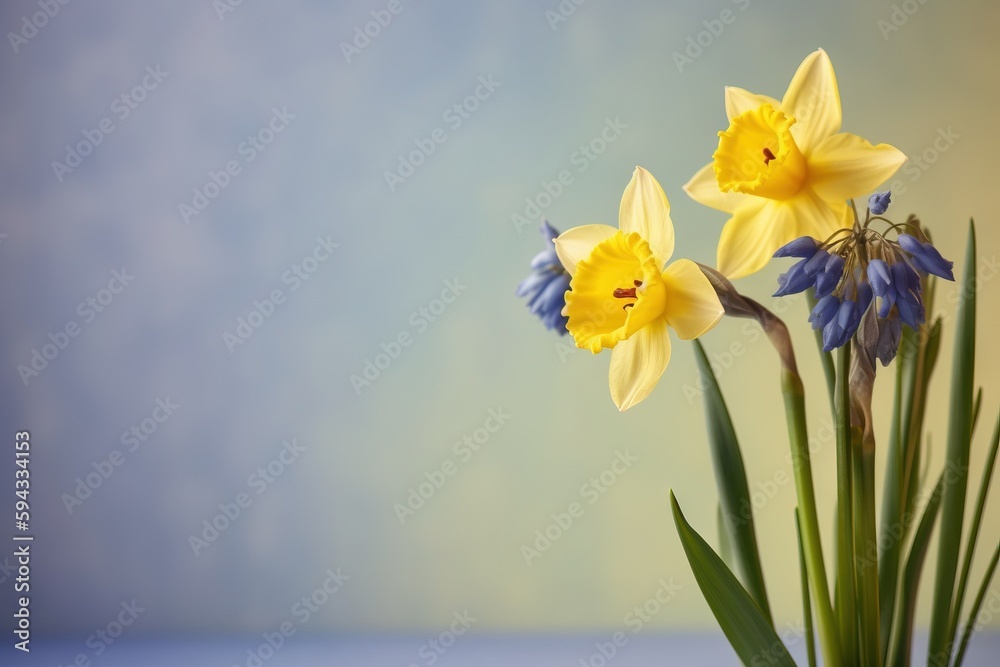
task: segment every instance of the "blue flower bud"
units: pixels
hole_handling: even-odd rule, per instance
[[[838,313],[840,306],[840,302],[838,298],[831,294],[823,297],[817,302],[810,315],[809,320],[812,324],[814,329],[824,328]]]
[[[911,255],[916,255],[923,252],[923,244],[913,236],[908,234],[898,234],[897,240],[901,248]]]
[[[815,278],[815,298],[821,299],[831,294],[839,283],[841,278],[841,273],[832,271],[822,271]]]
[[[918,274],[905,262],[901,261],[893,263],[890,267],[892,288],[899,294],[902,295],[909,292],[918,293],[921,291],[921,284]]]
[[[841,274],[843,271],[845,265],[845,261],[843,257],[837,254],[830,255],[825,268],[826,271]]]
[[[802,292],[813,284],[813,279],[804,269],[807,260],[800,260],[786,273],[781,274],[778,279],[779,285],[779,289],[774,294],[775,297]]]
[[[893,290],[891,290],[881,297],[880,307],[878,313],[878,317],[884,319],[889,317],[892,306],[895,304],[897,293]]]
[[[845,330],[852,331],[856,329],[860,321],[861,313],[857,302],[850,300],[846,300],[841,303],[837,316],[837,320],[840,327]]]
[[[805,261],[804,270],[809,276],[815,276],[819,271],[823,270],[826,265],[829,261],[831,256],[826,251],[817,251],[814,255]]]
[[[811,258],[817,250],[818,245],[817,241],[811,237],[807,236],[802,236],[780,247],[773,255],[776,258],[785,257]]]
[[[868,279],[875,296],[884,297],[890,286],[891,282],[891,278],[889,268],[885,261],[878,259],[873,259],[869,264],[867,270]]]
[[[558,231],[544,220],[540,230],[545,241],[546,249],[534,257],[531,263],[531,273],[518,286],[515,294],[519,297],[527,297],[527,304],[531,313],[538,316],[546,327],[556,331],[562,335],[566,333],[567,318],[560,313],[565,305],[565,294],[568,290],[571,278],[563,268],[555,251],[553,239],[558,235]]]
[[[954,280],[953,270],[953,262],[944,259],[933,245],[929,243],[922,243],[913,236],[906,234],[898,234],[898,243],[912,258],[915,265],[922,271],[949,280]]]
[[[886,212],[891,200],[891,191],[886,191],[881,193],[876,193],[869,198],[869,208],[872,214],[877,215],[882,215]]]
[[[915,299],[911,294],[907,294],[902,297],[897,299],[895,305],[903,322],[912,329],[916,330],[924,320],[923,309],[921,304],[915,303]]]
[[[834,318],[823,328],[823,348],[825,352],[829,352],[844,345],[850,338],[852,332],[847,330],[840,326],[838,318]]]

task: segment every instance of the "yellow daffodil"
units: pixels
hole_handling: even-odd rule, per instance
[[[710,330],[722,317],[724,310],[712,285],[693,261],[682,259],[664,267],[674,249],[674,235],[667,198],[659,184],[647,170],[637,167],[621,199],[618,228],[597,224],[572,228],[554,239],[558,257],[572,277],[563,312],[568,318],[567,327],[578,347],[597,353],[606,348],[612,349],[609,381],[612,397],[617,407],[623,411],[643,400],[652,390],[668,364],[671,350],[667,327],[673,328],[681,339],[690,340]]]
[[[824,240],[839,228],[850,227],[853,222],[846,199],[868,194],[894,174],[907,158],[897,149],[885,143],[874,146],[857,135],[840,132],[842,111],[834,69],[826,52],[821,49],[809,55],[799,67],[781,101],[734,87],[725,88],[725,101],[730,127],[719,134],[719,144],[711,163],[699,171],[683,188],[697,202],[733,215],[722,230],[718,249],[717,268],[730,279],[745,276],[760,270],[779,247],[803,235]]]

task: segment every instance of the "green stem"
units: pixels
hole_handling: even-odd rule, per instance
[[[836,422],[838,500],[837,523],[837,605],[840,633],[844,643],[844,650],[852,664],[857,655],[857,631],[858,623],[855,594],[855,569],[853,510],[852,504],[853,490],[849,387],[850,355],[850,345],[844,345],[837,351]]]
[[[800,584],[803,600],[804,630],[806,640],[808,667],[816,667],[816,660],[815,641],[811,609],[806,561],[803,547],[801,521],[797,507],[795,513],[796,531],[798,542],[798,546],[800,573]]]
[[[853,453],[854,480],[852,489],[854,494],[853,500],[856,562],[856,579],[860,632],[859,654],[862,667],[877,667],[880,663],[879,615],[878,602],[878,554],[875,519],[874,456],[874,442],[866,442],[859,429],[854,429],[854,439],[858,444]]]
[[[793,462],[793,466],[803,534],[803,543],[809,580],[816,606],[818,627],[824,664],[831,666],[842,666],[840,637],[830,601],[830,597],[824,564],[811,468],[806,421],[803,384],[797,373],[785,367],[782,373],[782,384]]]
[[[831,353],[824,350],[823,335],[822,329],[815,329],[814,333],[818,349],[820,359],[826,381],[831,410],[831,414],[836,414],[836,371],[832,355]],[[808,296],[810,311],[815,307],[817,302],[814,296],[810,293]]]

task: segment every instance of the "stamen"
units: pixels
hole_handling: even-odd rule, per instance
[[[638,280],[634,280],[633,283],[636,287],[625,289],[627,288],[616,288],[613,293],[614,298],[638,298],[636,289],[642,286],[642,281]],[[623,306],[623,310],[627,311],[628,307],[634,307],[635,303],[628,303]]]
[[[772,153],[770,149],[765,147],[763,150],[763,154],[765,157],[764,162],[767,167],[770,161],[776,159],[776,156]]]

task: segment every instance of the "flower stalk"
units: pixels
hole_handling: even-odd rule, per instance
[[[759,303],[740,294],[721,273],[710,267],[699,265],[715,289],[727,315],[754,319],[759,323],[778,353],[782,365],[781,380],[790,443],[802,534],[803,549],[808,578],[817,612],[817,622],[824,664],[841,666],[840,635],[834,615],[827,580],[821,541],[809,449],[804,397],[804,388],[798,372],[791,340],[784,322]]]

